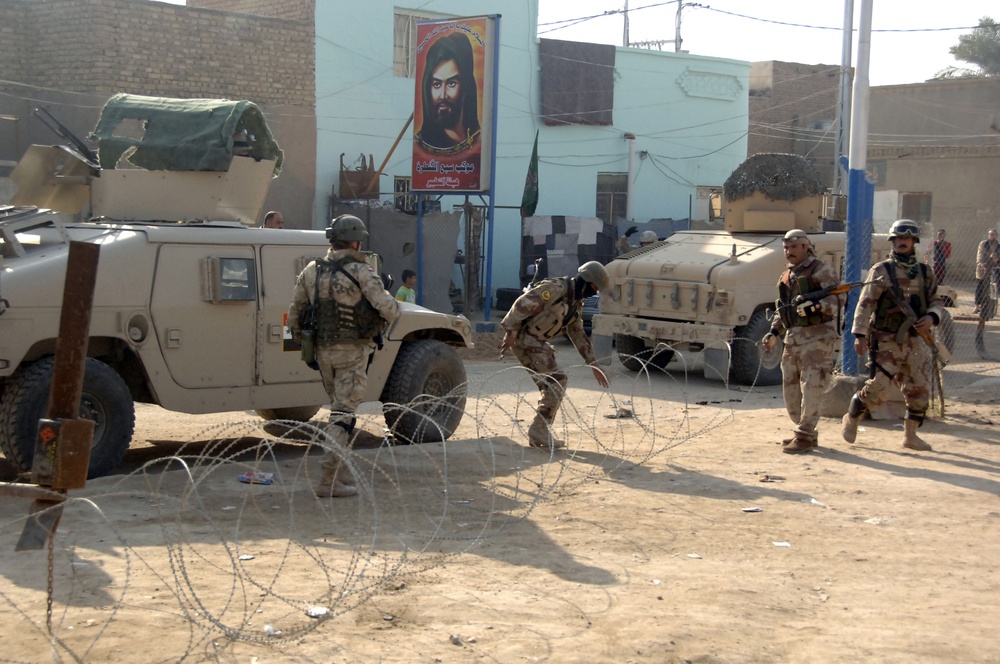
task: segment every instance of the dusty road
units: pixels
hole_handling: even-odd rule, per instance
[[[94,481],[66,511],[55,545],[53,643],[46,637],[46,553],[12,553],[26,505],[11,500],[1,533],[5,661],[175,661],[183,659],[243,662],[1000,662],[1000,434],[1000,380],[971,379],[950,397],[948,416],[921,429],[934,453],[904,452],[898,422],[866,422],[854,447],[838,440],[836,420],[823,419],[819,451],[803,456],[781,455],[779,443],[789,429],[778,388],[729,389],[678,369],[645,378],[612,367],[617,400],[629,399],[635,419],[607,419],[615,408],[585,367],[573,367],[563,430],[570,451],[550,453],[523,447],[535,389],[514,363],[472,361],[467,415],[447,444],[383,447],[378,407],[367,406],[353,460],[364,490],[359,498],[317,502],[309,493],[306,472],[315,472],[316,455],[297,443],[261,444],[263,434],[245,413],[192,417],[143,406],[138,412],[136,441],[122,474]],[[278,473],[271,486],[241,484],[236,480],[246,468]],[[325,621],[305,615],[316,606],[330,610]],[[566,365],[575,362],[571,349],[560,350]],[[186,462],[155,461],[176,454]]]

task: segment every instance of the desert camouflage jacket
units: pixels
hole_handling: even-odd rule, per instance
[[[833,338],[839,336],[840,307],[842,306],[843,296],[831,295],[819,301],[823,316],[831,319],[811,325],[800,325],[786,326],[782,320],[781,311],[776,311],[771,320],[772,329],[785,334],[784,343],[792,346],[820,339]],[[796,277],[807,272],[815,264],[810,280],[814,284],[813,288],[817,290],[839,284],[839,278],[834,268],[810,254],[803,262],[796,266],[789,265],[786,272],[781,275],[783,280],[788,272],[787,280],[790,285],[790,300],[796,296],[804,293],[799,292],[799,284]],[[790,313],[794,316],[794,305],[780,300],[780,279],[779,281],[779,298],[776,304],[780,307],[792,307]]]
[[[340,271],[323,271],[319,286],[320,293],[330,293],[335,301],[350,306],[356,305],[362,297],[366,298],[390,325],[399,315],[399,304],[389,292],[385,290],[381,280],[372,267],[364,262],[364,256],[350,249],[335,250],[330,248],[325,258],[330,261],[338,261],[350,256],[358,262],[347,263],[343,268],[360,283],[361,291]],[[294,341],[301,342],[300,316],[304,308],[311,304],[316,292],[316,279],[317,267],[314,261],[309,263],[297,277],[288,314],[287,325]]]
[[[591,343],[583,329],[582,316],[583,300],[573,298],[571,290],[574,286],[574,277],[542,280],[517,299],[500,324],[504,330],[516,332],[517,343],[523,346],[542,346],[550,339],[563,334],[567,336],[587,363],[596,362]]]
[[[890,297],[891,281],[889,277],[889,269],[894,270],[902,296],[913,308],[918,318],[926,314],[933,314],[939,322],[943,316],[943,302],[937,291],[937,282],[933,270],[920,263],[915,278],[910,278],[906,267],[891,258],[874,265],[870,270],[865,280],[868,284],[863,287],[855,313],[852,329],[853,334],[857,336],[868,336],[872,331],[889,333],[885,326],[875,324],[881,299]],[[881,306],[893,308],[894,304],[884,302]],[[924,304],[913,306],[917,302]]]

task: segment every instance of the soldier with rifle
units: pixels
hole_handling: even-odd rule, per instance
[[[782,452],[792,454],[807,452],[818,445],[817,425],[820,417],[820,406],[833,373],[835,348],[839,338],[839,316],[842,298],[834,291],[840,286],[836,271],[816,257],[808,236],[803,230],[793,229],[785,234],[782,242],[788,266],[778,281],[777,309],[771,323],[771,329],[760,342],[766,351],[773,351],[779,338],[784,334],[784,346],[781,357],[784,401],[788,415],[796,426],[793,438],[784,440]]]
[[[859,355],[869,354],[869,378],[851,400],[849,408],[842,421],[842,436],[849,443],[855,443],[859,421],[865,411],[887,401],[890,383],[898,384],[905,401],[903,447],[919,451],[930,451],[932,447],[917,435],[917,429],[922,423],[929,404],[929,354],[923,346],[927,344],[934,347],[930,329],[939,324],[943,316],[943,303],[937,292],[937,281],[934,272],[916,258],[915,245],[919,240],[919,228],[913,220],[900,219],[891,226],[889,237],[893,249],[888,259],[873,266],[868,275],[856,309],[852,331],[855,336],[854,348]]]

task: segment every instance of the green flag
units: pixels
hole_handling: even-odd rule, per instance
[[[526,177],[523,195],[521,205],[521,218],[533,216],[537,207],[539,195],[538,176],[538,131],[537,129],[532,153]]]

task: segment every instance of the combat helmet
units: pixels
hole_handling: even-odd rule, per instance
[[[914,239],[914,242],[919,242],[919,228],[916,222],[908,219],[899,219],[892,224],[888,237],[891,240],[897,237],[909,237]]]
[[[589,261],[578,268],[578,276],[586,282],[591,284],[599,291],[605,290],[608,285],[609,278],[605,267],[600,263],[596,261]]]
[[[344,214],[333,219],[326,231],[326,237],[331,242],[337,241],[344,242],[362,242],[368,238],[368,233],[364,224],[358,217],[352,215]]]
[[[783,237],[783,242],[787,243],[790,242],[803,242],[811,245],[811,242],[806,232],[800,229],[790,229]]]
[[[658,241],[657,236],[655,232],[651,230],[646,230],[641,233],[639,240],[641,245],[654,243]]]

